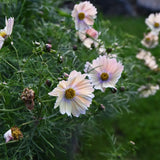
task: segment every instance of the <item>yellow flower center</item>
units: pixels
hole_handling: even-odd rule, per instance
[[[0,36],[4,38],[7,36],[6,32],[4,31],[0,31]]]
[[[78,15],[79,20],[83,20],[85,18],[85,14],[82,12],[81,11]]]
[[[12,127],[11,129],[12,135],[15,141],[16,140],[20,140],[18,139],[23,138],[23,134],[22,133],[18,127]]]
[[[160,25],[159,23],[155,22],[154,25],[155,28],[158,28]]]
[[[145,40],[147,41],[145,42],[149,42],[151,40],[148,36]]]
[[[102,81],[108,80],[109,76],[107,73],[102,73],[100,77],[101,77]]]
[[[65,96],[67,99],[71,99],[75,97],[75,90],[71,88],[67,89],[65,92]]]

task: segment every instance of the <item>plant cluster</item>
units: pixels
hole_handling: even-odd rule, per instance
[[[0,136],[1,141],[0,146],[1,151],[0,156],[1,159],[59,159],[65,158],[72,159],[78,150],[77,139],[78,135],[83,135],[87,132],[86,125],[90,125],[94,128],[95,126],[94,119],[103,117],[108,118],[113,117],[118,113],[125,111],[129,111],[127,102],[131,101],[137,92],[137,80],[133,81],[138,76],[133,71],[137,62],[134,55],[128,57],[125,55],[133,38],[126,35],[118,39],[115,30],[108,21],[104,21],[99,17],[95,20],[97,12],[96,8],[89,2],[82,2],[74,6],[72,14],[60,7],[63,1],[41,0],[19,0],[21,1],[3,2],[0,6],[0,16],[4,18],[4,16],[11,17],[5,21],[5,25],[4,29],[0,30],[0,66],[1,70],[0,77],[0,123],[1,127]],[[73,19],[75,23],[74,27]]]

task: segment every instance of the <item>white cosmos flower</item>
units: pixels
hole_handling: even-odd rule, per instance
[[[6,38],[11,35],[13,28],[14,23],[14,19],[15,18],[11,17],[7,20],[7,17],[5,20],[5,26],[6,24],[5,28],[0,30],[0,49],[1,49]]]
[[[4,137],[6,141],[6,143],[9,142],[9,141],[14,139],[12,135],[11,129],[9,129],[4,135]]]
[[[15,126],[13,127],[7,131],[4,135],[4,137],[6,141],[6,143],[10,141],[11,140],[18,140],[22,138],[23,138],[23,134],[22,133],[18,127]]]
[[[145,51],[146,50],[142,50],[136,55],[136,59],[137,58],[141,60],[144,60],[145,61],[145,65],[147,66],[152,70],[157,70],[158,68],[158,64],[157,66],[156,60],[154,56],[152,56],[151,52]]]
[[[123,65],[114,58],[108,58],[104,55],[105,56],[100,56],[96,59],[92,61],[92,63],[87,62],[85,66],[85,67],[84,71],[89,74],[88,75],[89,79],[91,80],[93,84],[95,89],[99,89],[103,92],[106,90],[104,89],[109,87],[111,88],[115,88],[115,86],[121,76],[121,74],[123,70]]]
[[[160,13],[158,13],[152,14],[154,13],[150,14],[149,16],[145,21],[145,22],[151,30],[158,33],[160,30]]]
[[[47,93],[51,96],[56,96],[57,98],[54,108],[56,108],[59,106],[61,115],[66,113],[69,117],[70,116],[72,115],[77,117],[81,114],[85,114],[86,111],[90,105],[94,96],[92,93],[94,90],[92,85],[88,79],[85,79],[86,75],[87,74],[81,74],[81,72],[78,72],[74,70],[70,74],[67,81],[61,80],[55,89],[49,93]]]
[[[140,97],[142,97],[146,98],[150,96],[150,95],[154,95],[157,91],[158,89],[159,91],[159,85],[155,85],[149,84],[148,85],[144,86],[146,85],[142,85],[138,90],[139,93],[140,91]]]
[[[82,2],[74,6],[74,8],[72,12],[72,16],[74,21],[75,21],[75,26],[76,30],[82,30],[80,31],[88,29],[91,25],[92,27],[94,23],[94,19],[96,18],[97,11],[95,7],[88,1],[84,1],[86,2]]]
[[[148,48],[155,48],[158,44],[159,37],[158,36],[156,33],[151,31],[152,32],[150,32],[144,36],[144,38],[141,42],[141,44]]]

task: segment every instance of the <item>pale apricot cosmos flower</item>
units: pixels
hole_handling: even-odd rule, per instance
[[[78,35],[80,40],[82,41],[85,46],[86,47],[90,49],[92,49],[93,45],[95,47],[97,47],[99,43],[98,42],[98,37],[99,35],[98,30],[97,32],[94,28],[90,28],[84,31],[78,31],[77,34]]]
[[[103,92],[106,90],[104,89],[109,87],[111,88],[115,88],[115,86],[121,76],[121,74],[123,70],[123,65],[114,58],[108,58],[104,55],[105,56],[100,56],[96,59],[92,61],[92,63],[87,62],[85,66],[85,67],[84,71],[89,74],[88,75],[89,79],[91,80],[93,84],[95,89],[99,89]]]
[[[88,79],[85,79],[86,75],[87,74],[81,74],[81,72],[78,72],[74,70],[70,74],[67,81],[61,80],[55,89],[49,93],[47,93],[51,96],[56,96],[57,98],[54,108],[60,107],[60,112],[61,114],[65,114],[65,113],[69,116],[71,116],[71,114],[74,116],[79,117],[80,114],[85,114],[92,101],[92,99],[94,96],[92,93],[94,90],[92,85]]]
[[[160,13],[158,13],[152,14],[154,13],[150,14],[148,18],[145,20],[145,22],[151,30],[155,32],[159,32],[160,30]]]
[[[146,66],[147,66],[152,70],[157,70],[158,68],[158,64],[156,62],[156,58],[153,56],[152,56],[151,52],[147,51],[146,51],[142,49],[136,56],[136,58],[141,59],[139,60],[144,60]]]
[[[86,2],[82,2],[74,6],[74,8],[72,12],[72,16],[74,21],[75,21],[75,26],[76,30],[85,30],[87,29],[94,24],[94,20],[96,17],[97,11],[95,7],[88,1],[84,1]]]
[[[14,23],[14,19],[15,18],[11,17],[7,20],[7,17],[5,20],[5,24],[6,24],[5,28],[0,30],[0,49],[1,49],[6,38],[11,35],[13,28]]]
[[[83,42],[84,46],[91,50],[94,48],[96,48],[99,54],[103,54],[106,53],[106,50],[103,42],[99,39],[98,40],[98,36],[101,34],[93,28],[90,28],[85,31],[78,31],[77,34],[80,40]]]
[[[149,97],[151,95],[155,95],[157,91],[158,89],[159,91],[159,85],[155,85],[149,84],[148,85],[144,86],[146,85],[142,85],[138,90],[139,93],[140,91],[140,97],[144,97],[145,98]]]
[[[158,44],[159,37],[158,36],[156,33],[151,31],[152,32],[150,32],[144,36],[144,38],[141,42],[141,44],[148,48],[155,48]]]
[[[137,53],[136,57],[137,59],[144,60],[145,58],[145,56],[151,56],[151,53],[148,51],[146,51],[142,49]]]
[[[23,134],[22,133],[18,127],[13,127],[7,131],[4,135],[4,137],[6,141],[6,143],[10,141],[11,140],[18,140],[22,138],[23,138]]]

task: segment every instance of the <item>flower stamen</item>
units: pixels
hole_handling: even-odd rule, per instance
[[[156,28],[160,27],[160,24],[156,22],[154,24],[155,29]]]
[[[18,127],[12,127],[11,130],[13,139],[16,140],[20,140],[18,139],[23,138],[23,134],[22,133]]]
[[[102,81],[104,81],[108,80],[109,76],[107,73],[102,73],[101,76],[100,76]]]
[[[85,18],[85,14],[82,12],[81,11],[78,15],[79,20],[83,20]]]
[[[75,97],[75,90],[71,88],[67,89],[65,92],[65,96],[67,99],[71,99]]]
[[[146,42],[150,42],[151,39],[148,37],[144,40],[146,40]]]
[[[2,31],[0,31],[0,36],[4,38],[8,37],[7,36],[6,32]]]

